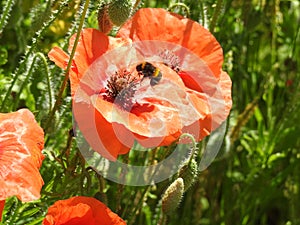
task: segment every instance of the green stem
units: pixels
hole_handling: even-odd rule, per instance
[[[92,182],[91,177],[88,171],[89,170],[87,170],[83,167],[82,166],[83,172],[83,174],[81,178],[81,183],[80,187],[81,189],[81,193],[83,196],[86,192],[90,192],[90,191],[92,184]],[[86,185],[83,185],[85,181],[86,178]]]
[[[147,192],[151,186],[150,185],[146,187],[143,192],[141,197],[140,198],[138,203],[133,209],[131,215],[130,213],[130,218],[128,220],[128,225],[132,224],[134,222],[136,214],[137,214],[138,210],[142,207],[143,201]],[[157,167],[156,168],[154,172],[149,180],[152,180],[153,177],[160,168],[162,166],[160,165]],[[164,151],[164,156],[163,154],[162,158],[165,158],[167,154],[169,151],[165,150],[167,151]],[[126,210],[124,210],[124,213],[122,217],[126,216],[125,215]],[[186,134],[186,136],[191,136],[193,135]],[[168,149],[170,147],[169,145]]]
[[[45,126],[45,132],[47,132],[48,128],[49,127],[51,123],[55,113],[58,109],[62,100],[62,97],[65,90],[66,89],[69,77],[69,73],[72,63],[73,58],[75,54],[81,31],[84,24],[85,17],[87,12],[90,0],[86,0],[84,6],[81,16],[80,24],[79,25],[74,44],[72,50],[65,73],[65,76],[58,94],[57,98],[55,102],[52,110],[49,114],[49,116]]]
[[[105,185],[105,180],[101,174],[99,174],[97,170],[96,170],[92,167],[87,167],[86,171],[87,170],[88,171],[90,170],[94,172],[98,180],[99,184],[99,191],[100,193],[104,193],[105,192],[105,188],[106,184]]]
[[[46,71],[47,82],[49,98],[49,103],[50,107],[49,107],[51,110],[52,102],[52,97],[50,81],[49,74],[50,73],[48,67],[47,61],[45,57],[42,53],[38,52],[39,53],[36,53],[33,59],[29,69],[27,73],[26,77],[19,90],[18,89],[18,93],[14,102],[14,109],[16,109],[17,105],[18,105],[21,93],[28,81],[31,73],[32,73],[33,70],[37,59],[39,58],[42,60],[42,64],[44,67]]]
[[[50,73],[47,61],[44,55],[42,53],[42,58],[41,58],[45,66],[46,71],[47,85],[48,89],[49,107],[49,113],[51,112],[52,104],[52,92],[51,88]]]
[[[128,225],[130,225],[134,222],[135,218],[136,215],[138,211],[141,207],[142,205],[146,194],[149,189],[150,186],[147,186],[144,190],[140,198],[138,203],[135,208],[134,208],[132,213],[129,219],[128,220]]]
[[[116,213],[118,213],[120,211],[121,207],[121,202],[122,196],[124,189],[125,185],[123,184],[118,184],[118,191],[116,197]],[[127,179],[124,177],[125,175],[128,171],[124,168],[122,168],[122,173],[121,171],[120,179],[122,180]],[[129,164],[129,158],[128,154],[124,156],[124,158],[123,163],[127,165]]]
[[[15,110],[17,108],[19,101],[21,93],[25,86],[28,82],[30,75],[32,72],[34,68],[35,63],[37,58],[37,56],[34,56],[34,57],[31,64],[29,69],[25,76],[26,77],[24,81],[20,87],[14,101],[14,109],[12,110]]]
[[[206,17],[204,8],[203,3],[201,0],[199,4],[200,6],[200,12],[201,18],[202,26],[205,26],[206,21]]]
[[[8,222],[8,225],[14,225],[16,221],[16,219],[18,215],[17,211],[19,207],[20,203],[21,204],[19,200],[15,197],[14,197],[13,201],[17,204],[14,206],[13,213]],[[10,210],[11,212],[11,209]]]
[[[167,10],[172,12],[173,9],[177,7],[179,7],[183,8],[186,13],[186,17],[189,18],[190,16],[190,12],[189,8],[186,4],[182,3],[176,3],[172,5],[168,8],[169,9]]]
[[[8,1],[7,1],[4,7],[3,13],[0,18],[0,34],[2,34],[2,32],[7,23],[9,16],[9,14],[12,9],[12,8],[16,1],[14,0],[10,0]]]
[[[210,25],[210,27],[209,27],[211,32],[214,32],[215,27],[218,19],[218,17],[221,11],[222,7],[222,0],[217,0],[216,6],[214,11]]]
[[[32,43],[25,53],[24,59],[20,62],[14,73],[14,77],[9,88],[8,89],[4,98],[1,105],[0,110],[2,113],[4,110],[4,106],[11,94],[11,92],[18,78],[24,69],[25,69],[30,56],[35,48],[37,44],[37,38],[41,36],[49,27],[56,18],[60,15],[63,10],[65,6],[64,5],[73,0],[67,0],[62,3],[60,8],[56,11],[54,15],[50,17],[49,21],[46,22],[42,29],[37,32],[35,37],[32,39]]]
[[[190,139],[192,142],[192,146],[193,144],[192,148],[192,152],[189,159],[188,166],[192,161],[193,157],[197,148],[197,144],[195,139],[194,136],[188,133],[185,133],[181,135],[180,138],[181,139],[186,137]]]
[[[167,221],[167,217],[163,212],[159,222],[158,221],[158,225],[165,225]]]
[[[136,0],[136,1],[133,7],[133,11],[138,7],[141,2],[141,0]]]

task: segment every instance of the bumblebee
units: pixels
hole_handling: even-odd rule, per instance
[[[144,62],[136,66],[136,70],[143,75],[143,79],[142,80],[146,77],[149,77],[150,79],[150,85],[153,86],[158,84],[162,77],[162,74],[159,69],[150,63],[148,62]]]

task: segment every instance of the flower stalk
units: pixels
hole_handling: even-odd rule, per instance
[[[186,4],[178,2],[179,3],[175,3],[168,8],[169,9],[167,10],[172,12],[172,10],[178,7],[183,8],[186,14],[185,16],[188,18],[190,18],[190,10],[188,6]]]
[[[222,7],[222,1],[224,0],[217,0],[216,6],[213,14],[209,29],[212,32],[214,32],[215,26],[216,28],[217,21],[221,11]]]
[[[69,73],[72,63],[73,58],[75,54],[77,45],[79,40],[80,34],[80,32],[77,32],[77,33],[72,51],[70,55],[70,58],[68,62],[67,67],[65,71],[65,76],[61,86],[55,102],[53,108],[49,114],[48,119],[45,125],[45,131],[46,133],[51,123],[56,111],[57,111],[61,103],[63,94],[67,86],[67,85],[69,78]],[[90,0],[86,0],[84,6],[82,13],[81,19],[79,24],[78,31],[80,31],[83,27]]]

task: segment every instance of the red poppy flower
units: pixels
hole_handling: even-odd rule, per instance
[[[66,200],[61,200],[54,203],[54,205],[50,206],[47,214],[43,222],[43,225],[83,225],[81,224],[96,225],[100,224],[103,225],[125,225],[126,223],[116,214],[111,211],[106,205],[99,201],[94,198],[90,197],[77,196]]]
[[[73,112],[79,128],[92,148],[108,159],[115,160],[118,155],[127,153],[136,140],[145,147],[152,147],[168,145],[177,140],[181,134],[186,132],[192,133],[198,141],[206,136],[220,125],[227,118],[231,105],[231,82],[229,76],[221,70],[222,60],[222,49],[213,36],[198,23],[161,9],[141,9],[122,27],[118,34],[118,38],[107,37],[102,33],[93,29],[84,29],[81,34],[73,61],[70,76],[73,101]],[[62,68],[66,68],[66,63],[70,56],[57,47],[50,51],[49,58]],[[149,70],[144,73],[145,61]],[[72,48],[74,38],[71,39],[70,48]],[[128,41],[128,36],[133,42]]]
[[[41,153],[44,143],[44,135],[43,131],[36,121],[33,114],[28,109],[21,109],[16,112],[8,113],[7,114],[3,113],[0,114],[0,187],[0,201],[12,196],[16,195],[20,200],[25,202],[35,200],[40,198],[40,191],[43,184],[43,181],[39,172],[42,161],[44,157]]]

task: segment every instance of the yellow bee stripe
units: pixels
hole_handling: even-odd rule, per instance
[[[143,68],[141,69],[144,69],[147,62],[143,62],[141,67]]]
[[[160,72],[161,71],[157,68],[156,68],[153,74],[153,77],[157,77]]]

